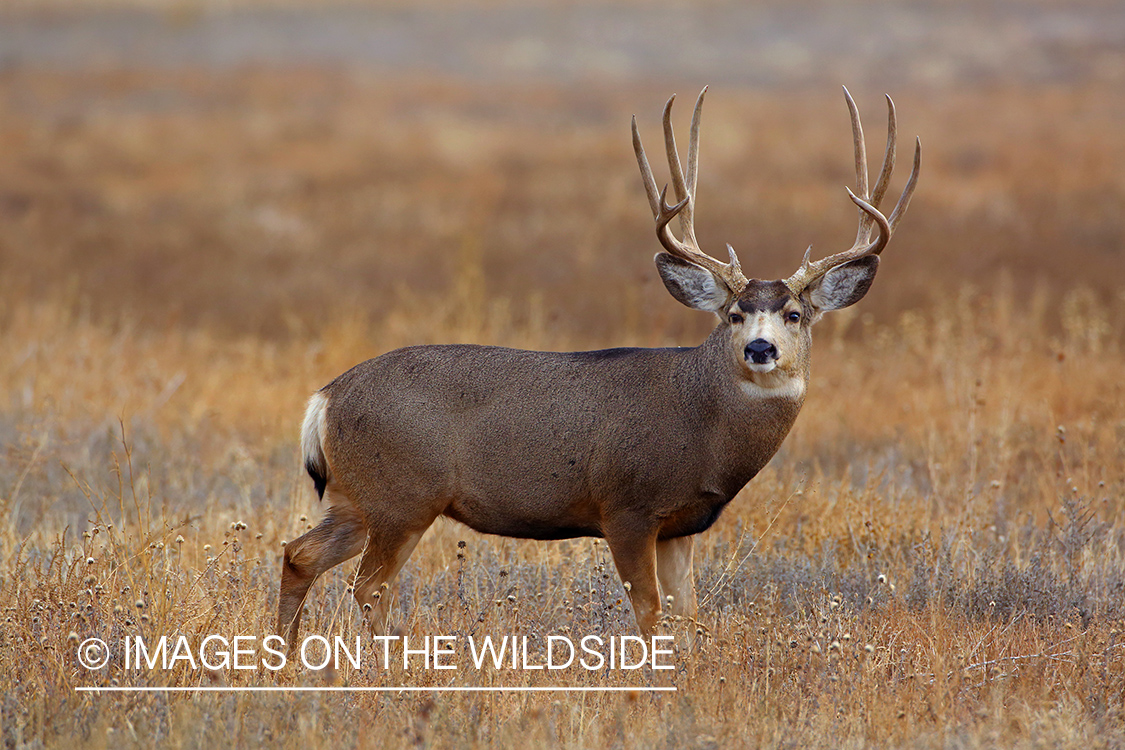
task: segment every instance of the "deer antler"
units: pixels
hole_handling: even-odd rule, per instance
[[[663,247],[674,256],[705,268],[720,279],[736,294],[742,291],[749,281],[742,273],[739,262],[733,248],[727,245],[731,262],[724,263],[702,252],[696,239],[693,226],[695,197],[698,172],[698,145],[700,115],[707,88],[703,88],[697,100],[690,129],[686,178],[679,158],[670,118],[674,95],[666,103],[663,114],[663,123],[667,156],[677,203],[671,207],[666,201],[667,186],[659,191],[640,139],[635,115],[632,121],[633,144],[656,226],[656,233]],[[678,214],[683,240],[676,239],[668,225]]]
[[[920,164],[920,140],[917,139],[912,172],[889,219],[880,212],[879,206],[886,192],[896,159],[897,124],[894,104],[890,97],[886,96],[888,107],[888,136],[882,168],[873,191],[869,194],[866,150],[858,108],[845,86],[844,92],[851,116],[859,197],[848,188],[848,195],[859,208],[859,226],[855,243],[849,250],[810,263],[808,250],[801,266],[785,283],[794,294],[799,294],[813,282],[834,268],[869,255],[879,255],[890,239],[898,223],[906,212],[917,182]],[[871,235],[877,227],[879,236],[872,242]]]

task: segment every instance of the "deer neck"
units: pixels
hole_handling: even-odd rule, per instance
[[[749,374],[731,352],[729,329],[719,325],[701,346],[692,351],[690,375],[700,400],[697,404],[716,473],[713,480],[721,492],[733,496],[772,458],[793,425],[803,403],[809,377],[807,358],[799,363],[796,372],[785,377],[751,379]]]

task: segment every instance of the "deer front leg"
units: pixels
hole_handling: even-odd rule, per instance
[[[677,537],[656,542],[657,573],[661,591],[661,603],[668,608],[669,613],[691,619],[696,615],[697,605],[692,562],[694,542],[694,536]]]
[[[655,630],[661,613],[656,561],[656,530],[621,529],[614,531],[607,531],[606,538],[617,569],[629,595],[639,630],[644,636]]]

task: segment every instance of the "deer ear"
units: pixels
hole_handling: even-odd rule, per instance
[[[833,268],[809,286],[809,299],[818,314],[847,307],[857,302],[864,297],[873,282],[879,263],[879,256],[869,255],[854,261]]]
[[[684,305],[697,310],[719,313],[727,309],[732,293],[724,282],[702,267],[676,257],[668,253],[662,252],[656,255],[654,260],[664,285],[672,296]]]

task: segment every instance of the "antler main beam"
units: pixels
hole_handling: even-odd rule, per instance
[[[735,293],[742,292],[749,280],[743,275],[735,251],[728,245],[730,263],[724,263],[700,251],[694,230],[694,209],[698,170],[699,128],[702,105],[708,88],[704,87],[696,101],[689,136],[687,170],[685,175],[679,156],[671,122],[671,109],[675,98],[674,94],[666,103],[663,114],[663,126],[667,157],[677,204],[669,205],[666,200],[667,186],[659,191],[641,141],[635,115],[632,120],[633,143],[646,192],[654,217],[657,235],[662,245],[671,255],[705,268],[720,279]],[[682,240],[676,239],[668,225],[675,216],[679,216]]]
[[[860,210],[859,225],[855,242],[849,250],[829,256],[818,261],[810,262],[808,251],[800,268],[784,282],[795,294],[799,294],[811,283],[836,267],[869,255],[879,255],[888,243],[898,223],[906,213],[917,182],[920,165],[920,139],[916,139],[912,172],[889,219],[878,208],[886,193],[896,160],[897,132],[897,120],[893,101],[887,95],[888,113],[888,134],[883,163],[873,191],[868,192],[868,178],[866,148],[858,108],[845,86],[844,92],[851,118],[854,145],[858,196],[848,188],[848,195]],[[877,228],[878,234],[874,242],[870,237]]]

